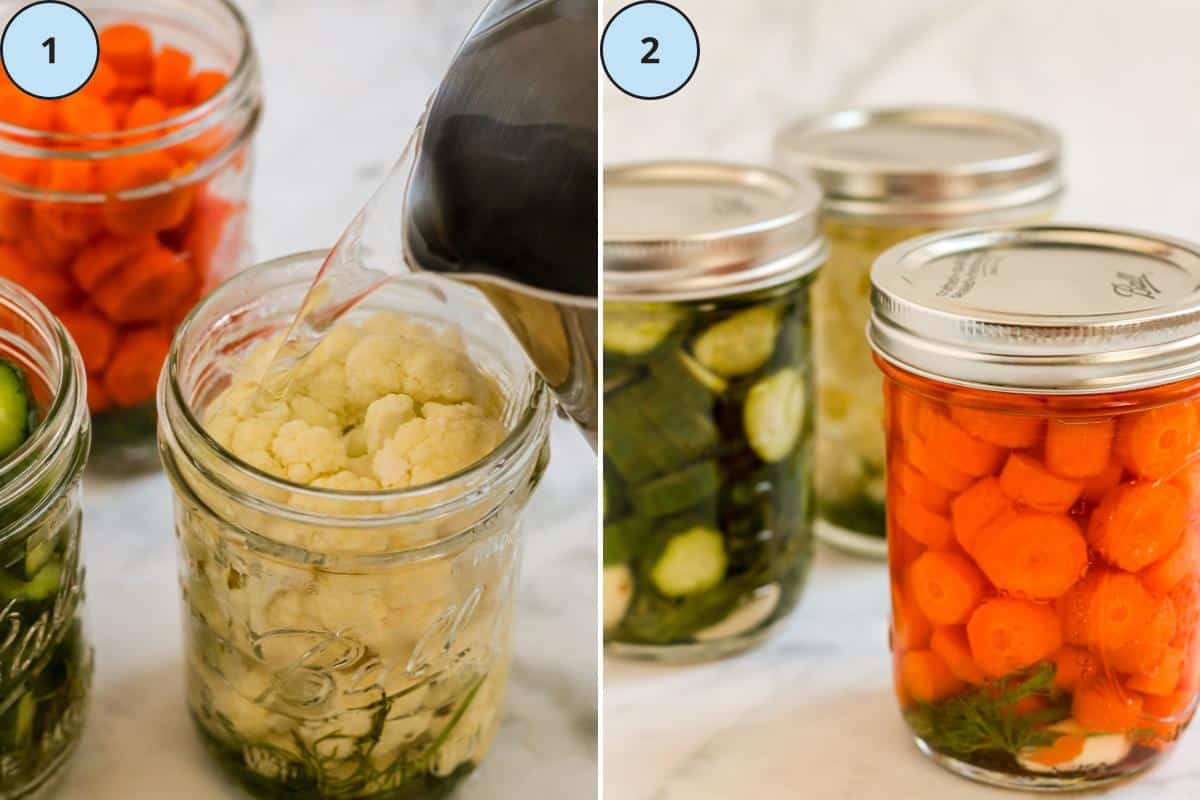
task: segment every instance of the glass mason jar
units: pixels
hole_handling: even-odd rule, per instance
[[[683,663],[734,654],[764,640],[796,606],[812,556],[811,507],[812,379],[809,292],[813,274],[826,257],[817,226],[818,189],[767,170],[713,163],[656,163],[606,170],[604,349],[604,627],[607,647],[618,655]]]
[[[520,349],[482,296],[457,284],[413,281],[377,289],[353,315],[387,310],[409,313],[440,329],[461,329],[471,356],[497,380],[504,394],[508,438],[484,460],[451,478],[403,491],[353,492],[313,488],[270,477],[221,449],[198,422],[252,346],[287,329],[326,254],[310,253],[274,261],[239,274],[203,301],[177,333],[160,386],[160,451],[175,492],[184,616],[188,705],[205,744],[221,765],[258,796],[330,798],[439,798],[447,795],[485,756],[499,726],[509,660],[509,632],[517,583],[523,511],[546,466],[550,398]]]
[[[27,291],[7,281],[0,281],[0,357],[20,367],[25,373],[38,420],[28,439],[0,463],[0,618],[4,623],[0,641],[0,799],[25,798],[48,783],[73,751],[83,727],[92,673],[92,652],[83,629],[83,568],[80,562],[80,481],[91,444],[85,378],[80,355],[60,323]]]
[[[154,391],[175,327],[202,295],[245,263],[247,210],[251,170],[250,144],[258,123],[261,102],[258,60],[243,16],[228,0],[99,0],[81,4],[101,33],[101,62],[88,86],[64,100],[44,101],[25,96],[0,74],[0,275],[27,287],[61,319],[79,345],[85,363],[98,464],[111,473],[156,467]],[[0,8],[11,13],[25,3],[2,2]]]
[[[1193,715],[1200,692],[1200,457],[1200,246],[1118,230],[1048,227],[982,229],[920,238],[884,253],[874,270],[871,339],[886,377],[889,553],[892,600],[891,638],[897,695],[921,750],[954,772],[989,783],[1025,789],[1079,789],[1123,778],[1147,768],[1169,751]]]
[[[1059,141],[1052,131],[1030,120],[979,110],[917,107],[844,111],[803,122],[783,131],[776,141],[776,160],[782,170],[814,178],[824,188],[824,226],[831,253],[813,288],[815,346],[818,379],[816,485],[819,538],[851,552],[879,558],[885,557],[885,454],[879,380],[867,341],[857,333],[865,329],[869,314],[870,270],[878,255],[896,244],[931,231],[989,224],[1047,220],[1062,193]]]

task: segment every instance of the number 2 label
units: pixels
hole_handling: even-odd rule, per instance
[[[645,37],[640,41],[645,45],[649,45],[649,49],[641,59],[641,63],[646,64],[658,64],[662,61],[655,55],[659,47],[659,40],[653,37]]]

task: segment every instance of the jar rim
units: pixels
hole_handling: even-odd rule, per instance
[[[94,161],[166,150],[189,140],[243,111],[246,116],[236,133],[222,149],[184,175],[115,194],[120,199],[135,200],[206,179],[232,157],[257,129],[261,116],[257,52],[245,14],[231,0],[211,0],[233,23],[237,31],[238,60],[225,84],[210,98],[183,113],[141,128],[80,134],[32,129],[0,120],[0,156],[33,160]],[[98,192],[78,193],[42,190],[0,177],[0,184],[5,192],[26,198],[56,202],[104,202],[109,196]],[[65,144],[89,145],[80,149],[55,149]],[[31,141],[49,142],[47,146],[28,143]]]
[[[396,490],[352,491],[322,488],[292,482],[258,469],[224,447],[209,434],[186,399],[180,379],[180,347],[205,308],[257,274],[306,262],[323,262],[328,250],[311,250],[274,259],[247,269],[229,280],[199,303],[178,327],[160,380],[159,395],[160,428],[177,444],[180,438],[172,427],[177,418],[182,421],[188,439],[199,443],[205,453],[217,456],[238,477],[246,478],[265,489],[320,501],[378,503],[431,497],[462,484],[469,490],[412,510],[370,514],[333,513],[304,509],[248,493],[228,479],[199,465],[196,458],[188,456],[204,479],[262,513],[300,523],[359,528],[389,528],[446,517],[479,500],[493,486],[519,470],[539,453],[540,436],[550,420],[551,406],[547,386],[531,367],[526,368],[532,390],[528,403],[502,442],[485,457],[457,472],[433,482]],[[423,560],[458,544],[490,520],[490,512],[464,530],[429,542],[382,553],[336,555],[358,563],[394,563],[399,556]],[[300,561],[310,553],[306,548],[287,544],[223,519],[251,539]],[[187,481],[173,481],[203,505]],[[178,477],[165,448],[161,448],[169,472]],[[180,446],[185,455],[192,448]]]
[[[0,279],[0,297],[9,311],[20,315],[22,321],[41,333],[54,349],[60,367],[54,385],[46,385],[53,397],[41,421],[26,441],[0,461],[0,507],[4,507],[38,484],[55,465],[62,449],[80,426],[85,429],[86,446],[76,449],[77,464],[64,471],[62,480],[45,489],[45,497],[0,528],[0,543],[6,542],[13,535],[28,526],[29,520],[38,517],[55,498],[57,486],[81,470],[90,446],[84,390],[85,382],[81,357],[75,344],[61,323],[37,297],[23,287],[6,279]]]

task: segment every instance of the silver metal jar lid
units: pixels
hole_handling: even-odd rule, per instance
[[[803,121],[781,132],[776,140],[776,162],[786,173],[812,176],[825,191],[827,212],[836,215],[936,224],[951,220],[967,224],[999,221],[1021,216],[1027,219],[1051,208],[1063,191],[1060,139],[1054,131],[1029,119],[1004,113],[957,107],[904,107],[847,110]]]
[[[757,167],[711,162],[655,162],[607,168],[605,172],[604,237],[604,288],[606,300],[684,300],[728,296],[775,287],[812,273],[824,262],[828,250],[819,228],[820,190],[812,181],[792,179],[775,171]]]
[[[902,369],[947,383],[1001,391],[1058,394],[1086,394],[1157,386],[1200,375],[1200,245],[1128,230],[1059,225],[981,228],[923,236],[898,245],[881,254],[872,271],[871,316],[867,335],[878,355]]]

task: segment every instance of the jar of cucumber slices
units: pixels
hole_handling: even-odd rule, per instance
[[[815,185],[760,168],[715,163],[665,162],[609,168],[605,177],[604,432],[604,625],[607,647],[617,655],[676,662],[699,661],[737,653],[763,640],[794,608],[807,575],[812,552],[811,460],[813,439],[810,285],[827,252],[817,219],[820,193]]]
[[[830,246],[829,262],[814,285],[815,352],[818,366],[816,467],[817,533],[824,540],[856,553],[881,558],[885,555],[885,453],[878,376],[867,341],[861,334],[869,315],[870,268],[879,255],[893,245],[930,231],[982,224],[1037,221],[1049,217],[1063,192],[1059,140],[1053,131],[1037,122],[1011,115],[964,108],[914,107],[848,110],[807,120],[783,131],[776,140],[776,163],[785,172],[814,178],[824,188],[824,227]]]
[[[0,799],[25,798],[50,782],[73,750],[82,731],[92,672],[92,653],[82,627],[83,570],[80,564],[80,477],[91,446],[83,361],[62,325],[29,292],[8,281],[0,280]]]

